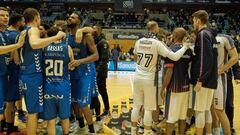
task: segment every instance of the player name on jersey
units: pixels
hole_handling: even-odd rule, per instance
[[[48,46],[47,49],[49,51],[63,51],[63,46]]]

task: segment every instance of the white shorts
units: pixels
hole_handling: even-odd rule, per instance
[[[200,91],[198,92],[196,92],[196,96],[194,106],[194,110],[197,111],[209,111],[211,107],[213,98],[214,89],[206,88],[202,87]]]
[[[139,77],[134,77],[133,94],[133,107],[141,106],[144,105],[144,109],[149,110],[156,110],[156,102],[157,104],[156,97],[156,87],[154,85],[154,80],[150,79],[143,78]]]
[[[189,89],[189,96],[188,107],[189,109],[193,109],[194,107],[195,102],[196,92],[194,90],[194,85],[190,84]]]
[[[217,88],[214,92],[214,98],[213,100],[215,109],[224,110],[225,108],[227,93],[227,82],[226,75],[224,74],[218,77],[218,84]]]
[[[188,103],[189,93],[190,92],[173,93],[175,92],[168,92],[167,94],[165,108],[167,123],[175,123],[179,120],[185,120],[187,116]]]

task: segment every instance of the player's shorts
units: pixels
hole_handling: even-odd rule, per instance
[[[20,100],[21,96],[20,95],[19,86],[19,82],[18,78],[17,78],[10,76],[8,81],[7,84],[7,89],[5,95],[5,101],[8,102],[14,102],[18,100]]]
[[[169,91],[167,91],[166,99],[165,110],[165,118],[167,119],[167,123],[175,123],[179,120],[185,120],[187,116],[188,103],[189,93],[190,92],[184,92],[176,93]]]
[[[81,108],[83,108],[91,104],[92,93],[92,89],[91,87],[93,86],[91,81],[92,77],[93,76],[87,75],[89,76],[85,76],[79,79],[71,79],[71,89],[72,101],[73,103],[77,103],[79,104]]]
[[[202,87],[200,91],[198,92],[196,92],[196,96],[194,106],[194,110],[197,111],[209,111],[211,107],[213,99],[213,97],[214,89],[206,88]]]
[[[214,98],[213,100],[215,109],[223,110],[225,109],[227,94],[227,79],[225,74],[224,74],[218,77],[218,84],[217,88],[214,92]]]
[[[189,89],[190,87],[189,92],[189,96],[188,107],[189,109],[193,109],[194,107],[196,95],[196,92],[194,90],[194,85],[190,84],[190,85]]]
[[[7,85],[7,76],[0,76],[0,114],[3,114],[4,110],[4,102],[5,92],[7,87],[6,83]]]
[[[92,80],[91,84],[92,82],[92,87],[91,85],[92,91],[92,97],[97,97],[99,94],[97,83],[97,79],[96,76],[93,76]]]
[[[157,104],[156,97],[156,87],[154,85],[154,80],[152,79],[150,79],[138,77],[135,76],[134,78],[133,93],[133,107],[144,106],[144,109],[149,110],[156,110],[156,102]]]
[[[44,105],[43,118],[46,120],[50,120],[56,118],[57,116],[61,118],[59,119],[66,119],[70,117],[70,112],[71,96],[71,92],[70,83],[68,86],[62,87],[58,87],[54,88],[52,87],[48,87],[46,84],[44,87]]]
[[[29,114],[42,112],[43,110],[43,77],[41,73],[38,73],[34,74],[20,75],[19,86],[20,89],[24,96],[25,101],[27,110]]]

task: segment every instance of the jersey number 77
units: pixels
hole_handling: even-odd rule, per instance
[[[142,64],[146,67],[148,67],[152,60],[153,56],[153,54],[147,54],[141,53],[137,53],[138,59],[137,60],[137,64],[140,65],[141,63],[141,61],[145,61],[146,62]],[[145,59],[147,60],[142,60]]]

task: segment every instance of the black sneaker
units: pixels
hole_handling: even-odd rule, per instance
[[[2,120],[0,126],[0,132],[3,132],[7,130],[6,124],[5,120]]]
[[[236,132],[234,128],[231,128],[231,135],[236,135]]]
[[[109,110],[105,110],[101,115],[101,117],[110,116],[110,111]]]
[[[21,132],[18,130],[18,126],[14,126],[10,129],[7,129],[7,134],[5,135],[9,135],[14,132]]]

